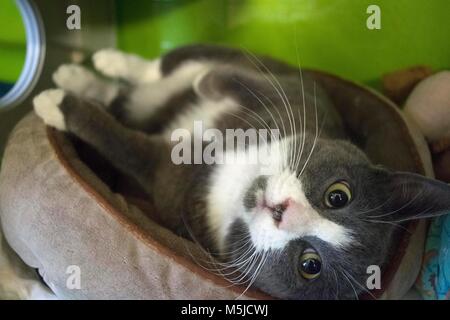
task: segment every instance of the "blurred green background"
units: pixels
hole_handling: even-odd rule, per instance
[[[231,45],[274,56],[295,64],[300,62],[301,66],[322,69],[358,81],[376,86],[382,74],[400,68],[421,64],[429,65],[436,69],[450,68],[450,0],[132,0],[115,0],[117,23],[117,40],[119,48],[151,58],[179,45],[196,42],[205,42]],[[14,0],[0,0],[0,82],[13,83],[19,76],[25,57],[25,32],[19,13],[14,4]],[[381,9],[381,30],[368,30],[365,24],[369,14],[365,11],[370,4],[377,4]]]
[[[117,0],[118,46],[124,50],[141,54],[147,57],[153,57],[178,45],[195,42],[209,42],[236,46],[281,58],[293,64],[297,64],[297,53],[302,66],[326,70],[351,79],[376,86],[380,77],[384,73],[401,68],[425,63],[436,69],[450,68],[450,0],[224,0],[134,1]],[[369,16],[366,12],[367,7],[372,4],[378,5],[381,9],[381,30],[369,30],[366,26],[366,21]]]
[[[8,87],[14,83],[18,79],[25,61],[26,45],[25,29],[18,9],[17,8],[14,0],[0,0],[0,20],[1,24],[0,33],[0,97]]]

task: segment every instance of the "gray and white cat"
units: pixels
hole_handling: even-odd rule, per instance
[[[276,60],[244,53],[234,49],[200,45],[178,48],[157,59],[148,61],[136,56],[109,49],[97,52],[93,57],[94,67],[105,75],[122,81],[109,81],[78,65],[62,65],[53,76],[58,88],[44,91],[34,99],[34,109],[47,125],[71,133],[92,146],[118,169],[136,180],[145,189],[161,216],[163,224],[182,235],[193,238],[217,258],[217,263],[209,266],[234,282],[256,287],[276,297],[290,299],[351,299],[366,291],[367,266],[376,264],[383,269],[391,257],[397,234],[402,231],[402,224],[409,220],[441,215],[450,209],[450,187],[443,183],[413,174],[391,171],[371,163],[365,154],[349,140],[337,113],[324,92],[307,74]],[[192,132],[194,120],[201,120],[205,128],[215,128],[222,132],[229,128],[279,129],[281,138],[226,151],[230,153],[250,153],[270,148],[264,167],[260,163],[174,164],[171,155],[174,144],[170,137],[174,129],[185,128]]]

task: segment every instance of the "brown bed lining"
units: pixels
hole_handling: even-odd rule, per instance
[[[227,287],[238,295],[245,291],[245,287],[239,286],[230,286],[230,283],[223,278],[207,271],[199,265],[174,251],[155,240],[150,234],[143,232],[138,225],[131,222],[125,215],[120,212],[102,195],[74,169],[65,155],[59,144],[57,135],[61,133],[56,130],[47,126],[47,135],[50,143],[57,157],[61,164],[70,176],[83,188],[85,192],[91,196],[115,219],[140,241],[144,242],[145,244],[161,254],[172,259],[177,263],[182,265],[195,274],[209,280],[218,286]],[[255,299],[265,299],[263,300],[273,299],[272,297],[255,289],[246,290],[245,296]]]

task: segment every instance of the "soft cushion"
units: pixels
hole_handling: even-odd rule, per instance
[[[110,174],[100,174],[91,163],[88,167],[82,152],[67,135],[46,127],[32,112],[18,124],[11,135],[5,153],[0,174],[0,210],[2,227],[7,241],[27,265],[39,270],[45,281],[58,297],[80,299],[202,299],[270,298],[259,292],[250,289],[241,297],[244,288],[232,286],[222,278],[207,271],[196,262],[207,260],[200,248],[157,224],[151,205],[142,200],[134,201],[115,191],[122,190],[109,180]],[[390,101],[370,90],[328,74],[310,71],[311,75],[322,84],[344,118],[348,130],[373,161],[396,169],[432,175],[429,153],[423,138],[405,119]],[[409,233],[404,233],[399,240],[395,257],[382,277],[382,289],[373,291],[374,296],[385,298],[401,298],[412,285],[417,276],[421,264],[425,227],[425,222],[411,222],[408,226]],[[74,289],[66,284],[73,274],[72,265],[80,269],[80,289]]]

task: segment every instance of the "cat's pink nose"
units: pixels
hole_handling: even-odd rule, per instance
[[[285,212],[289,207],[292,203],[292,200],[290,199],[286,199],[286,200],[273,206],[269,206],[270,212],[271,210],[272,217],[276,225],[278,226],[278,224],[282,222]]]
[[[273,220],[276,227],[282,230],[291,231],[296,229],[300,225],[305,225],[309,223],[309,213],[304,205],[293,200],[289,198],[286,200],[275,205],[266,206],[270,211]]]

